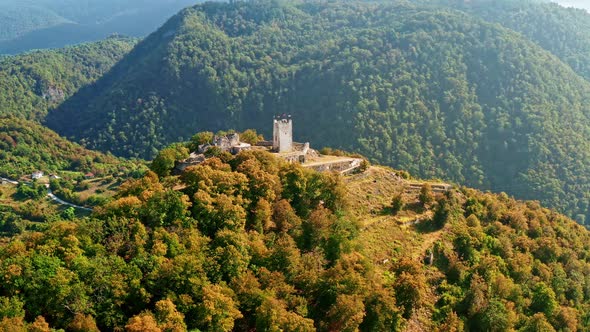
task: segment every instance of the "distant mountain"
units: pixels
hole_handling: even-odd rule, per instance
[[[94,81],[103,75],[135,45],[136,40],[125,38],[110,38],[103,41],[75,46],[57,50],[50,50],[38,51],[16,56],[0,58],[0,116],[17,116],[38,120],[43,118],[49,108],[57,106],[81,87]]]
[[[147,35],[156,29],[170,17],[184,7],[195,4],[199,0],[128,0],[124,1],[112,0],[86,0],[82,1],[66,0],[0,0],[0,53],[11,54],[18,53],[32,49],[53,48],[102,39],[112,34],[120,34],[129,36],[140,37]]]
[[[94,148],[125,156],[152,157],[159,148],[203,130],[256,128],[269,136],[272,114],[293,113],[296,139],[318,146],[332,146],[360,152],[379,162],[408,170],[423,177],[450,178],[460,183],[509,193],[521,198],[540,200],[583,221],[590,205],[590,84],[559,59],[519,34],[461,12],[409,4],[329,3],[282,4],[274,2],[251,2],[233,4],[209,3],[184,10],[143,41],[105,76],[95,84],[82,90],[49,115],[47,124],[62,134]]]
[[[564,62],[571,66],[578,74],[590,81],[590,13],[584,10],[562,7],[554,3],[542,3],[524,0],[474,0],[470,1],[444,0],[428,0],[424,2],[462,11],[490,22],[497,23],[520,33],[535,43],[557,56]]]

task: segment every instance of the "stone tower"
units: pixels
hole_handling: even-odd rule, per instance
[[[273,134],[273,149],[277,152],[292,152],[292,145],[293,141],[292,136],[292,120],[290,115],[282,115],[274,117]]]

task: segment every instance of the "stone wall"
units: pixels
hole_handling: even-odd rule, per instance
[[[358,158],[350,158],[348,159],[338,160],[321,163],[314,163],[307,165],[301,165],[304,167],[310,168],[316,171],[320,172],[324,172],[328,171],[344,173],[348,174],[348,173],[352,172],[361,166],[363,160]]]

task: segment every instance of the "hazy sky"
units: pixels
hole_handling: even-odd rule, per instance
[[[552,0],[566,7],[572,7],[583,8],[589,11],[590,11],[590,0]]]

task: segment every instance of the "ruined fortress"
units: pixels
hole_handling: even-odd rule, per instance
[[[299,163],[304,167],[311,168],[318,171],[335,171],[345,174],[353,171],[361,167],[362,159],[358,158],[339,157],[331,156],[322,156],[315,150],[310,148],[309,142],[303,143],[293,142],[293,123],[291,115],[284,114],[273,117],[273,141],[261,141],[253,146],[240,140],[239,134],[235,133],[223,136],[214,136],[212,142],[198,146],[197,151],[192,152],[188,158],[177,163],[175,168],[176,172],[183,172],[187,167],[200,164],[206,160],[206,152],[210,149],[214,147],[223,152],[227,152],[235,155],[243,151],[255,149],[262,150],[266,150],[272,153],[277,157],[282,159],[290,163]]]

